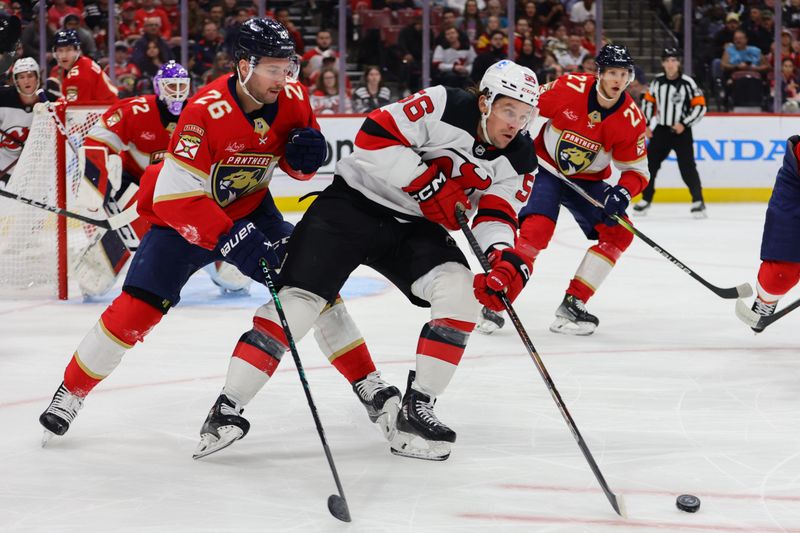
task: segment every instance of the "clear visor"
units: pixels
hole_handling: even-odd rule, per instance
[[[254,68],[254,74],[260,77],[267,78],[274,81],[280,81],[287,78],[292,79],[296,79],[299,72],[299,64],[296,57],[284,59],[271,59],[265,62],[263,61],[256,64]]]
[[[516,129],[520,130],[526,128],[531,121],[538,115],[538,108],[533,106],[527,105],[521,106],[517,105],[515,106],[509,105],[501,100],[493,104],[492,115],[512,126]]]
[[[159,81],[160,97],[168,102],[183,102],[189,97],[190,87],[190,80],[187,78],[161,78]]]

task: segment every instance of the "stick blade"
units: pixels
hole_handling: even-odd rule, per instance
[[[345,522],[351,522],[351,518],[348,506],[346,500],[342,497],[338,495],[330,495],[327,502],[330,513],[339,520]]]
[[[621,518],[627,519],[628,517],[626,504],[624,499],[622,495],[614,495],[616,505],[613,505],[614,509]]]
[[[748,283],[744,283],[735,287],[738,294],[738,298],[748,298],[754,294],[752,286]]]
[[[738,318],[751,328],[757,327],[761,316],[750,309],[750,308],[744,300],[738,298],[736,305],[736,314]]]

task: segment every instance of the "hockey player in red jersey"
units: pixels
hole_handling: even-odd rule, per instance
[[[57,63],[61,89],[67,104],[96,103],[116,103],[118,91],[98,64],[88,57],[81,55],[80,41],[77,31],[73,29],[63,29],[55,32],[53,50]]]
[[[79,344],[64,372],[64,380],[39,420],[45,429],[45,438],[66,433],[90,391],[118,366],[126,352],[153,330],[167,311],[179,303],[181,289],[195,271],[215,261],[228,261],[255,280],[263,282],[258,260],[263,257],[274,269],[280,265],[292,227],[279,213],[267,188],[276,166],[298,180],[310,179],[326,158],[326,143],[312,114],[306,90],[291,77],[296,73],[293,42],[284,28],[271,19],[251,19],[241,26],[236,47],[236,74],[219,78],[199,91],[184,107],[163,162],[147,167],[140,183],[138,213],[153,225],[143,237],[129,269],[121,292]],[[339,299],[326,308],[317,321],[323,352],[346,364],[354,357],[369,357],[366,346]],[[243,335],[236,346],[237,359],[230,366],[260,365],[258,354],[267,338],[256,329]],[[221,395],[216,404],[222,412],[242,413],[236,397]],[[233,434],[227,425],[214,435],[215,441],[227,445],[223,437]],[[369,391],[381,385],[377,376],[369,376]],[[271,374],[275,367],[258,367]]]
[[[173,60],[160,67],[154,79],[155,94],[124,99],[108,109],[88,133],[81,149],[81,160],[84,180],[79,188],[79,203],[90,212],[104,211],[108,216],[112,216],[131,206],[135,202],[141,176],[147,166],[162,161],[185,101],[189,96],[191,80],[185,68]],[[111,288],[143,235],[150,226],[145,219],[138,219],[130,225],[115,231],[108,231],[89,245],[76,262],[75,274],[84,297],[101,296]]]
[[[800,136],[796,135],[788,139],[782,166],[778,171],[766,214],[760,253],[761,263],[757,278],[757,294],[751,309],[753,318],[772,315],[776,310],[779,300],[800,282],[800,170],[797,165],[800,158]],[[758,334],[764,329],[756,324],[752,329]]]
[[[414,305],[431,308],[431,319],[422,326],[416,350],[416,372],[411,371],[390,445],[394,454],[433,460],[446,460],[457,434],[438,419],[433,410],[436,397],[444,392],[459,363],[480,310],[472,289],[485,283],[485,275],[472,276],[466,259],[447,231],[457,231],[456,206],[476,211],[472,228],[483,250],[491,253],[493,269],[520,272],[520,280],[528,269],[527,260],[507,251],[515,244],[518,211],[529,192],[536,161],[531,138],[523,131],[534,115],[538,89],[534,73],[507,60],[490,67],[481,82],[479,94],[437,85],[369,113],[356,137],[354,152],[338,162],[334,182],[319,195],[294,231],[281,275],[280,301],[296,342],[305,335],[315,318],[360,264],[369,265],[396,285]],[[262,336],[261,365],[274,368],[289,347],[273,302],[258,309],[254,321]],[[250,400],[268,379],[257,367],[242,368],[230,365],[225,387]],[[243,417],[219,416],[213,408],[205,424],[247,424]],[[349,380],[374,368],[370,360],[367,367],[348,367]]]
[[[597,74],[566,74],[544,88],[539,101],[540,114],[549,119],[538,134],[535,145],[540,167],[530,197],[519,215],[521,223],[518,248],[531,263],[550,242],[561,205],[569,210],[588,239],[599,241],[588,250],[570,283],[550,330],[558,333],[585,335],[593,333],[600,320],[587,311],[585,304],[595,292],[632,241],[633,235],[614,220],[613,214],[625,218],[630,198],[640,193],[648,183],[644,116],[625,90],[633,78],[633,60],[624,46],[605,45],[596,58]],[[503,311],[502,303],[490,292],[503,290],[518,283],[515,273],[490,280],[489,291],[478,297],[491,311]],[[595,208],[561,181],[560,177],[567,177],[605,205],[602,210]],[[618,184],[613,187],[604,181],[610,177],[612,161],[621,174]]]

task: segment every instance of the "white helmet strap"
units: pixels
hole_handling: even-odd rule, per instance
[[[243,81],[242,79],[240,70],[237,64],[237,80],[243,91],[253,102],[260,106],[267,104],[259,100],[252,95],[246,86],[246,84],[251,78],[255,68],[256,64],[256,56],[250,56],[249,65],[249,70],[247,75]]]

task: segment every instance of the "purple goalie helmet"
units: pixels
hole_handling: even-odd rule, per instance
[[[172,59],[160,68],[153,79],[154,92],[157,97],[166,104],[170,113],[176,116],[180,114],[184,103],[189,95],[191,85],[191,81],[188,71],[181,65]]]

